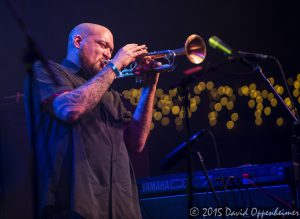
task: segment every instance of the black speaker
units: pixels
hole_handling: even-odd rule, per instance
[[[287,214],[292,213],[296,214],[297,212],[292,210],[292,188],[288,185],[278,185],[274,186],[236,189],[221,191],[217,191],[217,195],[221,202],[224,211],[222,213],[221,206],[218,207],[211,192],[198,193],[194,194],[194,209],[187,209],[187,196],[184,194],[139,199],[143,216],[144,219],[187,219],[191,213],[194,218],[221,218],[222,214],[228,218],[257,218],[258,212],[267,211],[274,212],[276,215],[275,209],[283,211]],[[280,217],[272,217],[275,218],[282,218]]]

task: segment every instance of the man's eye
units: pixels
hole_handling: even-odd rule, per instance
[[[99,44],[101,48],[105,49],[106,47],[106,45],[102,43],[97,43]]]

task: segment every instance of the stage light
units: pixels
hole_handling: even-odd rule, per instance
[[[155,125],[152,121],[151,123],[150,130],[153,130],[155,126]]]
[[[162,114],[164,115],[168,115],[170,112],[170,107],[168,106],[164,106],[162,109]]]
[[[293,92],[293,96],[297,98],[299,95],[299,90],[298,89],[294,89]]]
[[[256,90],[256,84],[255,83],[251,83],[249,86],[250,92],[252,90]]]
[[[155,112],[153,117],[155,117],[153,118],[157,121],[161,120],[162,116],[162,113],[160,112]]]
[[[234,107],[234,103],[231,101],[229,101],[226,105],[227,110],[232,110]]]
[[[244,96],[248,96],[250,92],[250,90],[247,86],[243,86],[241,89],[242,93]]]
[[[168,117],[163,117],[161,121],[162,126],[167,126],[168,125],[170,121]]]
[[[196,104],[200,104],[201,100],[199,96],[194,96],[196,103]]]
[[[268,96],[268,100],[270,101],[274,98],[274,94],[273,93],[269,93]]]
[[[177,94],[177,88],[169,90],[169,94],[171,97],[175,97]]]
[[[262,124],[262,118],[261,117],[257,117],[255,120],[255,124],[258,126],[261,126]]]
[[[256,104],[254,100],[252,99],[251,98],[248,102],[248,106],[251,108],[254,108]]]
[[[228,96],[232,96],[233,94],[233,89],[231,87],[227,86],[225,88],[225,94]]]
[[[262,111],[264,107],[262,103],[258,103],[260,104],[257,104],[256,109],[261,110]]]
[[[251,90],[250,92],[250,96],[253,100],[254,99],[258,96],[258,94],[256,90]]]
[[[267,116],[269,116],[271,113],[271,108],[270,107],[266,107],[264,110],[264,114]]]
[[[209,120],[209,125],[211,126],[215,126],[217,124],[217,120]]]
[[[273,77],[269,77],[268,79],[272,86],[273,84],[274,86],[275,81]]]
[[[180,110],[180,107],[176,105],[172,107],[172,114],[174,115],[178,115]]]
[[[300,84],[299,80],[296,80],[296,82],[295,80],[293,84],[294,88],[299,89],[300,88]]]
[[[291,109],[292,108],[292,104],[290,98],[288,97],[284,99],[284,101],[289,108]]]
[[[233,113],[231,116],[232,121],[236,122],[237,121],[239,117],[238,113]]]
[[[278,102],[276,98],[275,98],[271,99],[270,103],[271,101],[271,106],[274,107],[276,107]]]
[[[163,105],[164,105],[163,100],[159,100],[157,104],[157,107],[161,109],[162,109]]]
[[[276,93],[279,93],[281,96],[284,92],[284,88],[283,87],[278,85],[277,88],[274,89],[278,92]]]
[[[254,113],[254,114],[256,118],[261,117],[262,113],[262,111],[260,110],[256,110]]]
[[[197,110],[197,105],[194,105],[190,107],[190,111],[192,112],[196,112]]]
[[[220,112],[222,109],[222,105],[220,103],[216,103],[214,107],[214,109],[218,112]]]
[[[261,94],[261,95],[265,100],[268,96],[268,91],[267,90],[263,90]]]
[[[226,97],[222,97],[220,101],[220,102],[222,106],[226,106],[226,105],[228,102],[228,98]]]
[[[130,94],[128,90],[124,90],[122,93],[122,95],[125,99],[129,99],[130,98]]]
[[[131,89],[130,94],[131,92],[131,97],[132,97],[136,98],[138,95],[138,90],[136,89]]]
[[[178,126],[182,125],[183,123],[182,119],[180,117],[176,117],[175,120],[175,124]]]
[[[195,86],[194,89],[194,93],[198,95],[202,92],[201,91],[198,86]]]
[[[276,122],[277,126],[281,127],[284,123],[284,120],[281,116],[280,118],[277,118]]]
[[[198,87],[199,87],[201,91],[204,91],[206,87],[206,86],[205,82],[202,81],[198,83]]]
[[[257,96],[256,99],[256,103],[258,104],[263,102],[263,100],[262,96]]]
[[[160,98],[163,94],[164,93],[162,89],[158,88],[156,91],[156,97]]]
[[[217,91],[219,95],[223,95],[225,92],[225,87],[221,86],[217,89]]]
[[[226,125],[228,129],[232,129],[234,126],[234,122],[232,121],[228,121],[226,124]]]
[[[135,106],[137,105],[137,103],[136,98],[135,98],[131,96],[130,99],[130,103]]]
[[[212,81],[208,81],[206,85],[206,89],[208,90],[212,90],[214,87],[214,83]]]

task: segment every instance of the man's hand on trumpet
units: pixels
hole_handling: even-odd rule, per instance
[[[155,60],[148,56],[143,56],[145,57],[136,58],[139,59],[137,68],[140,72],[136,75],[136,81],[142,83],[144,87],[149,87],[156,86],[159,78],[159,73],[157,72],[155,73],[151,72],[147,72],[147,70],[149,70],[153,69],[162,65],[162,63],[160,62],[155,61]]]
[[[112,60],[112,63],[120,70],[127,66],[131,63],[135,61],[136,61],[137,58],[143,56],[147,53],[147,49],[146,45],[131,44],[127,44],[119,50]]]

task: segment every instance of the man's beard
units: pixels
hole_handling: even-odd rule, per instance
[[[103,68],[102,64],[98,62],[96,63],[91,63],[87,56],[85,51],[83,47],[82,49],[79,50],[79,58],[81,67],[90,78],[94,76]]]

